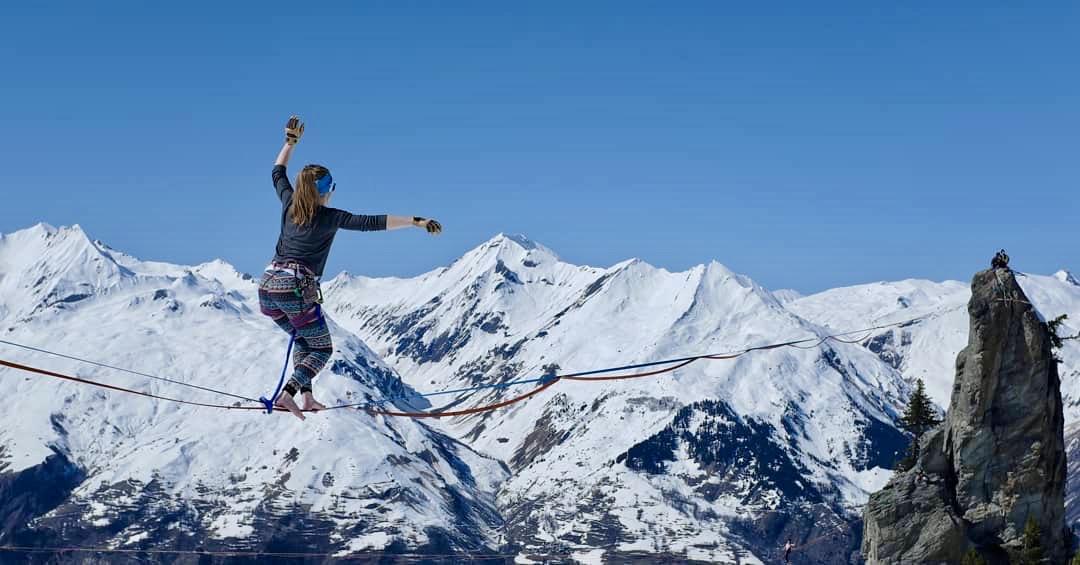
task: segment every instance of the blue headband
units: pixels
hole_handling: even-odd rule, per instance
[[[316,186],[319,194],[324,195],[333,191],[336,186],[333,182],[332,175],[328,172],[323,176],[317,179],[316,180]]]

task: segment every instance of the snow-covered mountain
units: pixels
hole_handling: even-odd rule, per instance
[[[503,465],[426,426],[410,420],[387,420],[349,409],[315,415],[302,424],[292,418],[252,411],[215,410],[160,402],[0,368],[0,379],[12,404],[0,416],[0,513],[5,516],[0,545],[31,545],[60,538],[67,545],[123,547],[238,548],[277,551],[317,550],[343,554],[375,551],[477,550],[488,547],[500,522],[492,492],[508,473]],[[58,229],[42,225],[0,237],[0,338],[254,398],[273,389],[283,360],[287,337],[259,313],[254,281],[219,261],[192,268],[139,261],[91,241],[78,226]],[[324,402],[355,402],[406,392],[396,375],[356,337],[335,326],[336,349],[330,373],[317,383]],[[153,380],[0,345],[1,358],[166,396],[230,404],[236,400]]]
[[[624,551],[672,551],[718,562],[749,558],[781,535],[805,538],[835,534],[832,546],[840,554],[851,539],[845,508],[856,506],[882,484],[904,440],[893,424],[908,392],[900,373],[860,345],[831,343],[816,348],[763,351],[732,361],[702,361],[667,376],[631,381],[560,384],[514,409],[441,422],[446,432],[509,464],[514,474],[499,492],[501,508],[534,508],[511,516],[507,527],[516,541],[530,548],[557,546],[581,550],[598,545]],[[430,390],[452,389],[557,371],[568,372],[747,347],[822,334],[820,328],[791,313],[768,290],[714,262],[675,274],[633,259],[605,269],[568,265],[546,248],[523,237],[500,235],[446,267],[413,279],[372,279],[342,274],[326,285],[327,306],[338,323],[358,334],[413,386]],[[492,402],[523,391],[484,391],[446,403],[455,406]]]
[[[75,532],[86,540],[150,547],[207,539],[229,548],[322,548],[332,552],[394,551],[487,551],[526,556],[572,556],[587,562],[664,556],[713,562],[772,562],[785,537],[800,542],[800,559],[845,562],[859,547],[858,506],[883,483],[906,440],[894,424],[915,377],[924,377],[937,401],[946,406],[956,354],[967,340],[966,283],[906,281],[838,289],[811,296],[767,289],[715,262],[675,274],[632,259],[605,269],[573,265],[524,236],[499,235],[443,268],[409,279],[340,275],[323,284],[336,345],[333,369],[317,383],[325,400],[346,402],[441,390],[742,348],[923,317],[907,327],[875,331],[854,341],[755,352],[732,361],[699,361],[668,374],[635,380],[559,383],[529,400],[498,411],[425,423],[345,411],[317,415],[302,424],[290,418],[162,404],[0,369],[26,408],[0,415],[0,483],[45,476],[67,486],[29,506],[0,500],[32,520],[32,529],[0,531],[32,542],[55,532]],[[259,313],[252,279],[219,260],[193,267],[141,261],[88,239],[80,228],[37,227],[0,237],[0,337],[256,398],[275,384],[287,338]],[[192,392],[169,384],[0,346],[0,357],[173,396]],[[1064,272],[1052,277],[1025,276],[1024,287],[1046,317],[1069,312],[1072,332],[1080,318],[1080,286]],[[397,403],[402,409],[462,408],[502,400],[531,390],[535,383],[509,387]],[[1066,387],[1077,387],[1080,354],[1073,341],[1062,350]]]
[[[956,355],[967,344],[968,328],[967,303],[970,297],[970,286],[964,282],[948,281],[939,283],[922,280],[907,280],[898,282],[885,282],[834,289],[788,302],[785,307],[803,318],[836,330],[887,324],[923,317],[927,318],[901,327],[872,332],[863,339],[864,345],[902,373],[908,380],[923,379],[932,398],[943,408],[948,407],[952,388]],[[1058,333],[1062,336],[1080,333],[1080,285],[1070,272],[1063,270],[1051,276],[1017,273],[1017,280],[1038,311],[1048,320],[1064,314],[1068,316]],[[1062,360],[1060,371],[1066,422],[1080,422],[1080,341],[1065,341],[1059,356]]]
[[[768,544],[787,535],[818,541],[824,532],[847,532],[844,509],[861,504],[882,482],[900,444],[893,421],[915,376],[924,378],[942,407],[947,406],[956,355],[967,341],[967,283],[906,281],[839,289],[804,298],[791,290],[772,293],[716,263],[673,274],[633,259],[604,270],[567,264],[545,247],[520,236],[500,235],[446,267],[412,279],[376,279],[341,274],[327,285],[328,305],[338,322],[359,334],[412,385],[437,391],[542,374],[553,368],[568,372],[706,352],[727,351],[760,344],[922,318],[903,327],[854,336],[856,344],[831,343],[807,350],[787,349],[752,355],[737,361],[695,364],[670,375],[638,382],[559,384],[518,409],[441,422],[448,433],[510,464],[515,474],[500,491],[501,508],[546,507],[545,518],[519,513],[507,526],[525,546],[563,545],[570,548],[601,544],[623,549],[690,550],[708,540],[702,559],[726,560],[748,547],[769,558]],[[1066,275],[1024,277],[1025,289],[1045,312],[1077,311],[1080,301]],[[486,391],[446,402],[445,407],[490,403],[521,391]],[[1071,367],[1080,354],[1069,345],[1063,353]],[[840,533],[829,543],[841,550],[849,539]],[[819,521],[819,528],[806,527],[810,517]],[[744,452],[731,446],[754,446]]]
[[[950,281],[941,283],[910,280],[893,283],[880,283],[835,289],[787,303],[788,308],[806,318],[834,328],[854,327],[864,320],[887,323],[927,315],[931,317],[917,323],[870,333],[862,343],[886,362],[901,371],[908,380],[923,379],[931,396],[943,409],[948,407],[952,389],[956,354],[967,344],[968,330],[967,302],[970,297],[970,285]],[[1066,519],[1069,524],[1080,524],[1080,380],[1080,340],[1064,341],[1058,353],[1069,463],[1066,504]],[[1017,272],[1017,280],[1030,300],[1046,321],[1064,315],[1068,316],[1057,333],[1062,336],[1080,334],[1080,282],[1069,271],[1061,270],[1050,277]]]

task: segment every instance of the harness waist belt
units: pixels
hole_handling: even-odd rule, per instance
[[[309,277],[317,280],[318,279],[311,270],[301,263],[295,262],[271,262],[265,269],[265,271],[279,271],[286,272],[293,275],[295,277]]]

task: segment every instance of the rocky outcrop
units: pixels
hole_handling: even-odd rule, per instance
[[[0,444],[0,545],[31,545],[35,540],[31,539],[24,530],[24,525],[32,519],[46,513],[62,504],[70,494],[85,478],[84,472],[68,459],[64,453],[54,448],[54,453],[39,464],[16,473],[2,473],[5,467],[2,460],[5,448]],[[0,554],[0,564],[5,557]]]
[[[923,436],[918,460],[910,471],[897,473],[883,490],[872,495],[864,511],[863,553],[869,564],[930,563],[959,563],[965,553],[974,548],[990,563],[1014,563],[1021,546],[1025,523],[1032,517],[1040,526],[1044,551],[1054,564],[1063,560],[1065,549],[1064,498],[1066,467],[1060,382],[1047,328],[1007,268],[979,272],[973,279],[969,305],[970,329],[968,345],[958,356],[950,406],[943,424]]]
[[[1072,527],[1080,526],[1080,423],[1074,423],[1066,429],[1065,435],[1068,465],[1067,470],[1068,479],[1066,486],[1066,524]]]

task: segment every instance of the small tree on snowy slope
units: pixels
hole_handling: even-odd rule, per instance
[[[910,398],[908,404],[900,421],[901,425],[914,436],[913,440],[908,449],[906,456],[900,461],[899,466],[901,470],[907,470],[913,466],[919,455],[919,441],[924,433],[940,423],[939,419],[931,401],[925,390],[923,379],[916,379],[915,389]]]

